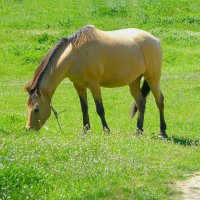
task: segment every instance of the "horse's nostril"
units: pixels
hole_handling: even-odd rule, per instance
[[[37,128],[29,126],[26,126],[26,131],[39,131],[40,129],[40,127]]]
[[[26,130],[31,130],[31,127],[30,126],[26,126]]]

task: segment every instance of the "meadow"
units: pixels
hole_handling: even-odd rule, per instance
[[[0,199],[121,199],[175,199],[179,193],[173,184],[174,180],[182,180],[188,175],[200,171],[200,80],[200,1],[192,0],[139,0],[75,1],[53,0],[49,1],[41,0],[10,0],[6,1],[0,0],[0,7]],[[83,135],[82,126],[82,116],[78,97],[70,81],[66,79],[59,86],[53,98],[54,105],[57,111],[67,110],[58,117],[63,130],[62,134],[53,115],[39,132],[25,132],[27,94],[24,89],[25,84],[31,79],[35,69],[51,47],[61,38],[68,36],[87,24],[92,24],[103,30],[111,30],[134,27],[149,31],[161,40],[163,52],[162,80],[161,84],[165,99],[165,113],[169,138],[165,140],[161,140],[157,137],[159,133],[159,117],[157,108],[152,94],[148,95],[144,124],[145,132],[141,135],[135,135],[136,119],[130,120],[129,115],[130,106],[133,100],[127,87],[111,89],[102,88],[102,92],[107,121],[111,129],[110,135],[103,135],[101,124],[91,95],[89,92],[89,110],[92,128],[89,133]]]

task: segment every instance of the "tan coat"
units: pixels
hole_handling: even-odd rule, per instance
[[[46,57],[37,69],[33,78],[26,88],[30,95],[28,107],[28,115],[27,128],[39,129],[43,125],[50,115],[51,104],[51,99],[58,85],[64,78],[68,78],[72,81],[80,99],[83,115],[83,121],[84,127],[90,127],[89,121],[87,101],[87,95],[86,88],[89,88],[94,98],[97,108],[97,112],[100,117],[104,129],[109,129],[105,119],[105,114],[102,101],[100,87],[117,87],[129,85],[130,91],[136,102],[132,112],[135,113],[138,109],[138,117],[137,128],[143,131],[143,124],[146,96],[151,88],[160,112],[161,128],[161,134],[165,136],[165,132],[166,126],[164,118],[164,110],[163,96],[160,90],[160,81],[161,73],[162,53],[159,40],[149,33],[142,30],[132,28],[114,31],[102,31],[90,25],[83,28],[68,38],[62,39]],[[142,89],[140,89],[140,81],[142,76],[146,79]],[[37,109],[37,114],[33,111]]]

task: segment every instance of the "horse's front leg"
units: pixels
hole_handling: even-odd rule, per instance
[[[95,102],[97,114],[98,114],[101,120],[103,128],[103,131],[108,133],[110,132],[110,130],[107,124],[105,117],[105,113],[103,104],[101,96],[101,91],[99,83],[97,81],[94,81],[90,82],[89,86],[88,86],[93,96]]]
[[[90,129],[90,124],[88,112],[88,108],[87,95],[86,87],[81,85],[75,84],[74,82],[74,87],[76,90],[78,94],[80,101],[81,107],[83,118],[83,123],[84,131],[86,131]]]

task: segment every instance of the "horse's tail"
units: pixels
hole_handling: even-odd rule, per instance
[[[150,88],[146,80],[144,80],[141,90],[143,96],[146,100],[146,98],[150,91]],[[130,117],[133,118],[137,111],[138,110],[135,101],[133,105],[131,108]]]

